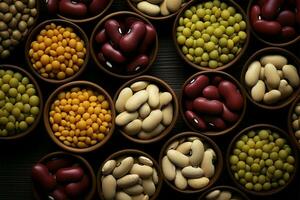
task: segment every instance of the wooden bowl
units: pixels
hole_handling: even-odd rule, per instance
[[[148,24],[154,27],[149,20],[144,17],[132,12],[124,11],[118,11],[120,12],[115,12],[110,14],[106,16],[102,19],[100,21],[95,27],[90,38],[90,42],[91,54],[94,61],[99,68],[106,73],[114,77],[124,79],[128,79],[136,77],[141,75],[147,71],[148,71],[155,61],[157,57],[159,43],[158,45],[158,37],[156,33],[156,38],[154,46],[152,47],[152,51],[148,54],[150,60],[148,65],[143,69],[131,74],[122,74],[114,72],[100,62],[97,56],[97,54],[99,50],[100,45],[95,42],[95,38],[98,31],[103,28],[105,22],[109,19],[123,19],[126,17],[134,17],[139,19],[147,24]]]
[[[43,107],[43,96],[40,88],[39,85],[33,77],[32,75],[22,68],[17,66],[6,64],[2,64],[4,65],[0,65],[0,69],[7,70],[12,70],[12,71],[21,73],[24,76],[28,77],[30,81],[34,86],[37,92],[36,96],[37,95],[39,97],[40,101],[39,109],[40,109],[39,113],[36,118],[34,122],[27,130],[23,132],[12,136],[0,137],[0,141],[16,140],[24,137],[28,135],[33,132],[34,129],[36,128],[40,121],[42,115]]]
[[[73,23],[65,20],[57,19],[52,19],[43,22],[36,26],[29,35],[25,45],[25,55],[26,61],[32,72],[32,73],[40,79],[48,83],[53,84],[60,84],[67,83],[75,79],[82,74],[87,65],[87,64],[89,60],[89,47],[90,49],[89,44],[88,38],[85,33],[80,27]],[[32,42],[36,40],[36,36],[40,33],[41,30],[45,28],[46,25],[50,24],[53,23],[57,25],[60,25],[64,27],[68,27],[72,28],[75,33],[83,40],[85,45],[86,51],[84,62],[82,66],[80,67],[79,71],[74,74],[74,75],[67,78],[61,80],[55,79],[46,78],[42,76],[35,70],[31,61],[28,55],[31,45]]]
[[[114,99],[114,103],[115,103],[121,90],[125,88],[138,81],[148,81],[148,82],[156,84],[163,91],[171,93],[172,97],[173,97],[172,102],[173,100],[173,118],[171,124],[165,129],[157,136],[150,139],[145,140],[134,137],[127,134],[119,127],[117,125],[117,130],[121,132],[123,136],[132,141],[136,143],[145,144],[153,143],[159,141],[169,133],[173,128],[174,127],[177,120],[179,107],[178,109],[178,101],[175,93],[173,90],[167,83],[160,79],[153,76],[149,76],[143,75],[145,76],[140,76],[133,79],[123,84],[118,90],[115,94]]]
[[[245,52],[248,47],[249,42],[250,38],[250,31],[248,18],[246,14],[242,8],[235,1],[231,0],[227,0],[221,1],[233,7],[243,16],[243,20],[246,22],[247,26],[245,31],[247,35],[246,41],[245,42],[240,52],[236,55],[234,59],[227,63],[222,66],[216,68],[204,67],[203,67],[188,60],[187,58],[182,52],[181,48],[177,42],[176,31],[177,33],[177,25],[178,27],[180,17],[184,15],[184,12],[190,8],[192,6],[198,5],[199,4],[204,2],[206,1],[200,1],[192,0],[183,7],[178,14],[174,22],[172,32],[173,42],[177,52],[182,59],[189,65],[199,70],[215,71],[219,71],[227,69],[235,64],[242,56]]]
[[[222,185],[223,186],[218,186],[211,188],[203,193],[199,198],[198,200],[208,200],[205,197],[211,192],[215,190],[225,191],[229,191],[230,192],[234,195],[241,198],[241,200],[250,200],[245,194],[236,188],[235,187]]]
[[[289,185],[296,177],[297,172],[299,164],[299,157],[297,149],[294,143],[287,133],[281,129],[273,125],[267,124],[256,124],[246,128],[241,131],[232,139],[227,151],[226,158],[226,160],[227,170],[230,177],[238,188],[243,191],[249,194],[257,196],[269,196],[274,195],[278,193],[288,187]],[[294,165],[295,169],[293,173],[291,174],[289,179],[284,186],[279,187],[275,189],[272,189],[268,191],[262,191],[258,192],[253,190],[249,190],[247,189],[236,180],[230,168],[230,163],[229,159],[232,152],[231,152],[236,142],[242,135],[247,133],[252,130],[260,130],[262,129],[269,129],[279,134],[281,137],[286,139],[289,145],[292,150],[292,153],[295,159],[295,163]]]
[[[159,159],[159,163],[161,170],[162,168],[162,160],[166,153],[167,148],[175,141],[190,137],[197,137],[202,141],[205,146],[206,143],[206,146],[211,148],[215,151],[217,159],[217,161],[214,166],[215,166],[215,173],[213,177],[210,180],[208,185],[200,189],[196,190],[191,190],[189,189],[185,190],[181,190],[163,176],[165,181],[169,187],[170,187],[177,192],[187,194],[187,195],[192,194],[200,193],[205,191],[214,185],[215,183],[219,178],[223,169],[223,158],[222,153],[220,149],[214,141],[208,137],[202,134],[194,132],[183,132],[178,134],[177,134],[171,138],[166,142],[165,143],[160,152]]]
[[[265,36],[265,37],[257,33],[256,32],[253,28],[251,24],[252,23],[248,23],[250,24],[250,28],[251,32],[255,37],[257,39],[263,43],[264,43],[270,46],[284,47],[289,46],[295,44],[299,41],[300,41],[300,36],[299,31],[297,34],[299,35],[294,38],[286,41],[279,41],[279,43],[277,38],[273,36]],[[250,0],[248,4],[247,11],[247,15],[249,18],[250,20],[250,13],[252,5],[258,0]],[[296,31],[297,33],[297,30]]]
[[[248,59],[242,70],[241,76],[240,80],[246,91],[246,95],[249,100],[255,105],[264,109],[275,110],[277,110],[287,106],[289,104],[295,99],[297,95],[300,91],[300,86],[294,91],[292,95],[285,99],[281,100],[275,104],[271,105],[267,105],[253,100],[250,94],[251,93],[251,89],[246,86],[245,81],[245,75],[248,68],[253,61],[258,60],[263,56],[266,55],[272,55],[277,54],[285,56],[288,60],[288,64],[292,64],[297,68],[299,76],[300,76],[300,63],[299,58],[298,58],[292,53],[285,49],[280,48],[276,47],[267,47],[256,52]]]
[[[300,149],[300,144],[299,139],[297,139],[296,135],[295,137],[295,132],[292,125],[293,119],[292,121],[292,116],[294,112],[294,110],[297,105],[300,101],[300,96],[298,95],[296,99],[294,101],[290,107],[288,115],[288,120],[287,118],[288,126],[288,130],[291,137],[291,138],[297,146],[298,148],[299,151]]]
[[[88,81],[75,81],[63,85],[57,88],[49,97],[45,105],[44,114],[43,113],[44,124],[48,134],[53,141],[61,148],[67,151],[69,151],[75,153],[85,153],[89,152],[94,151],[101,147],[109,140],[113,133],[115,128],[115,121],[114,123],[115,115],[115,108],[112,100],[110,96],[103,88],[96,84]],[[112,126],[109,132],[102,141],[92,146],[85,148],[76,148],[68,146],[63,143],[55,136],[50,124],[49,119],[49,114],[52,103],[57,99],[57,95],[61,92],[64,91],[69,90],[74,87],[87,88],[93,89],[92,90],[94,91],[104,95],[106,99],[109,103],[112,117]]]
[[[238,127],[245,115],[247,106],[246,97],[244,89],[240,83],[232,76],[229,74],[225,72],[219,71],[203,71],[195,74],[188,78],[182,87],[180,96],[179,100],[180,110],[181,115],[186,125],[192,130],[196,132],[200,132],[205,135],[210,136],[217,136],[224,135],[224,134],[232,132],[234,129]],[[196,77],[200,75],[206,75],[211,77],[214,76],[218,76],[226,78],[224,79],[230,81],[235,84],[240,91],[242,95],[244,100],[244,104],[243,108],[240,113],[240,117],[238,121],[236,122],[231,126],[224,130],[220,131],[216,130],[217,131],[206,131],[204,130],[202,131],[193,126],[186,118],[184,113],[186,109],[184,107],[184,89],[186,85]]]
[[[48,161],[55,158],[69,158],[77,162],[82,166],[84,170],[89,176],[91,183],[89,187],[89,191],[85,196],[84,200],[90,200],[94,199],[96,191],[96,178],[93,169],[86,159],[78,155],[73,154],[64,152],[53,152],[46,155],[39,160],[38,163],[42,163],[44,164]],[[35,198],[35,199],[40,200],[47,198],[44,195],[43,197],[40,190],[39,192],[37,187],[33,182],[33,194]]]
[[[103,162],[98,170],[97,177],[97,184],[98,194],[100,198],[100,199],[105,200],[104,196],[103,196],[101,176],[102,178],[102,171],[101,171],[103,166],[108,160],[115,159],[117,160],[122,157],[127,156],[131,156],[134,158],[140,156],[144,156],[150,159],[153,163],[153,165],[157,172],[158,177],[158,181],[155,193],[153,195],[149,200],[153,200],[157,199],[161,189],[163,180],[161,170],[158,164],[155,159],[148,154],[142,151],[135,149],[126,149],[115,152],[111,155]]]

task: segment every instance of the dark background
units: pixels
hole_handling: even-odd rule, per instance
[[[48,138],[42,119],[37,129],[28,137],[17,142],[4,143],[0,143],[0,200],[26,200],[33,199],[32,190],[32,184],[30,176],[31,166],[48,153],[61,150]],[[175,91],[178,96],[179,96],[182,85],[188,77],[197,72],[197,71],[183,62],[176,53],[171,34],[173,21],[163,23],[153,22],[157,29],[159,37],[159,50],[157,60],[151,68],[146,74],[156,76],[166,81]],[[161,149],[166,140],[178,133],[189,130],[182,120],[180,115],[177,124],[170,134],[161,141],[157,143],[146,145],[139,145],[131,142],[125,138],[117,131],[113,135],[112,139],[102,148],[95,152],[83,155],[92,165],[96,174],[101,163],[112,153],[125,148],[134,148],[143,150],[151,155],[157,160]],[[231,139],[242,129],[250,125],[257,123],[269,123],[277,126],[287,131],[287,115],[289,107],[276,111],[266,111],[255,106],[248,101],[247,111],[244,119],[240,126],[230,133],[223,136],[213,138],[221,148],[224,157]],[[97,83],[109,92],[113,98],[115,91],[126,81],[116,79],[104,73],[96,67],[91,58],[85,71],[77,80],[88,80]],[[292,200],[300,200],[300,179],[298,175],[292,184],[285,190],[279,194],[261,198],[249,196],[250,199],[279,200],[283,199]],[[246,52],[239,62],[226,71],[233,75],[239,80],[241,70],[248,57],[258,50],[267,46],[262,44],[251,35],[249,46]],[[23,42],[8,60],[0,60],[0,63],[13,64],[17,65],[28,70],[24,56],[24,44]],[[200,195],[182,195],[175,192],[164,183],[158,199],[162,200],[169,199],[196,199]],[[129,10],[125,0],[115,0],[112,6],[107,13],[123,10]],[[47,98],[56,87],[45,83],[37,79],[42,89],[45,102]],[[223,172],[219,180],[215,185],[234,185],[228,176],[227,171],[224,166]],[[92,22],[81,26],[89,37],[97,22]],[[286,48],[294,52],[299,58],[300,54],[299,41],[297,44]],[[39,22],[46,19],[57,18],[54,16],[47,16],[46,11],[42,11],[40,15]],[[248,1],[242,0],[237,2],[246,9]]]

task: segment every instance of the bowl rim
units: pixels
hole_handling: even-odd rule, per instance
[[[207,136],[211,136],[211,137],[224,135],[228,133],[230,133],[239,126],[243,119],[246,113],[247,107],[247,100],[244,88],[241,84],[236,78],[229,74],[225,72],[221,71],[200,71],[190,76],[184,83],[180,91],[179,102],[179,109],[182,117],[186,125],[192,130],[196,132],[198,132]],[[186,118],[184,112],[183,103],[184,97],[183,99],[184,93],[184,89],[187,84],[196,77],[200,75],[208,75],[214,74],[218,75],[222,77],[226,77],[227,79],[225,80],[229,80],[234,82],[234,83],[240,91],[243,97],[244,101],[243,110],[242,108],[241,113],[238,121],[236,121],[233,125],[226,129],[221,131],[206,131],[204,130],[202,131],[194,127]]]
[[[263,109],[276,110],[283,108],[289,105],[296,97],[300,91],[300,85],[294,90],[292,95],[291,95],[286,99],[280,100],[281,103],[277,105],[276,104],[272,105],[273,104],[269,105],[254,101],[252,98],[249,93],[250,89],[246,86],[245,81],[245,75],[251,63],[255,60],[259,60],[262,56],[267,55],[271,55],[275,53],[286,57],[288,61],[293,61],[290,63],[294,64],[295,63],[299,76],[300,76],[300,62],[298,58],[291,52],[285,49],[278,47],[267,47],[259,50],[250,56],[244,65],[241,72],[240,81],[241,83],[244,87],[246,94],[248,100],[255,105]],[[259,59],[255,58],[259,57]]]
[[[26,63],[29,67],[31,71],[35,76],[44,81],[47,83],[54,84],[60,84],[67,83],[77,78],[82,74],[86,67],[88,63],[90,55],[90,51],[89,40],[83,29],[74,23],[66,20],[60,19],[50,19],[45,21],[44,21],[39,24],[36,26],[34,28],[30,33],[26,41],[25,48],[25,57]],[[84,42],[85,47],[86,51],[83,65],[80,67],[78,72],[67,78],[61,80],[55,79],[46,78],[42,76],[34,69],[30,59],[28,55],[30,48],[31,44],[39,33],[46,25],[50,24],[53,23],[57,25],[61,25],[73,28],[74,33],[76,33]]]
[[[220,177],[221,173],[222,172],[224,163],[223,162],[223,156],[221,151],[218,145],[212,139],[207,136],[200,133],[189,131],[184,131],[186,132],[181,132],[177,134],[170,138],[166,141],[161,149],[159,156],[159,165],[162,170],[162,159],[166,154],[166,150],[169,145],[176,140],[181,138],[194,137],[198,137],[203,142],[208,143],[210,148],[211,148],[215,151],[217,159],[217,162],[215,166],[215,173],[213,177],[209,179],[210,181],[208,185],[200,189],[196,190],[181,190],[176,187],[176,186],[166,179],[163,173],[162,174],[164,182],[170,187],[174,190],[180,193],[187,194],[195,194],[200,193],[210,188],[217,182]]]
[[[264,39],[258,34],[254,30],[252,27],[252,25],[249,19],[250,25],[249,23],[251,32],[255,37],[255,38],[261,42],[270,46],[280,47],[284,47],[297,43],[300,39],[300,35],[298,32],[298,36],[297,36],[293,39],[286,42],[278,43],[270,42]],[[248,3],[247,10],[247,19],[248,17],[249,15],[250,17],[250,11],[252,6],[254,2],[254,0],[250,0]]]
[[[176,94],[170,85],[161,79],[160,79],[156,77],[147,75],[142,75],[144,76],[139,76],[132,79],[126,82],[122,85],[119,88],[115,94],[113,99],[114,105],[121,91],[122,90],[126,87],[128,87],[132,84],[138,81],[148,81],[151,83],[155,83],[160,88],[164,88],[166,92],[168,92],[172,95],[173,109],[173,118],[171,124],[168,125],[166,129],[163,130],[160,134],[155,137],[149,139],[143,140],[144,139],[139,139],[136,137],[131,136],[125,133],[120,127],[116,125],[116,129],[126,138],[136,143],[143,144],[149,144],[160,141],[160,140],[168,135],[172,130],[178,118],[179,112],[179,105],[178,100]],[[120,113],[116,114],[117,115]]]
[[[248,47],[251,35],[250,32],[249,20],[243,8],[233,0],[225,0],[223,1],[231,6],[232,6],[239,11],[239,12],[243,17],[243,19],[246,23],[246,29],[245,31],[247,35],[245,42],[242,47],[240,52],[235,56],[235,58],[226,64],[220,67],[214,68],[207,67],[203,67],[188,60],[180,48],[178,43],[177,42],[176,31],[178,24],[180,18],[187,9],[196,4],[202,3],[206,1],[201,0],[200,2],[198,1],[192,0],[186,4],[179,12],[176,17],[174,21],[172,29],[172,33],[173,43],[175,47],[177,53],[181,58],[186,63],[194,68],[198,70],[211,71],[220,71],[225,70],[235,65],[242,57],[245,53]]]
[[[91,182],[91,187],[89,187],[90,191],[85,199],[86,200],[91,200],[95,196],[96,190],[96,177],[93,169],[89,162],[84,158],[82,156],[66,152],[60,151],[55,151],[57,152],[52,152],[45,155],[41,158],[40,158],[36,164],[39,163],[43,163],[48,160],[52,158],[63,157],[71,157],[76,160],[80,160],[79,161],[88,172],[90,176]],[[34,183],[32,181],[32,188],[33,194],[35,199],[39,200],[41,199],[37,191]]]
[[[30,81],[34,86],[35,90],[36,88],[37,94],[36,94],[39,98],[40,103],[39,106],[39,113],[36,118],[34,122],[28,129],[21,133],[11,136],[0,137],[0,141],[3,140],[3,141],[6,140],[6,141],[10,140],[19,139],[24,137],[28,135],[33,132],[39,123],[40,122],[44,106],[43,95],[38,83],[37,82],[31,74],[29,73],[24,69],[15,65],[7,64],[0,64],[1,69],[6,70],[12,70],[12,71],[21,73],[24,76],[28,77]]]
[[[293,182],[298,172],[297,171],[299,164],[299,155],[296,147],[295,144],[292,139],[290,139],[288,134],[282,129],[278,127],[271,124],[266,124],[262,123],[260,124],[256,124],[248,126],[239,132],[231,141],[228,147],[226,154],[226,166],[229,176],[236,186],[242,191],[248,194],[254,195],[257,196],[264,196],[273,195],[283,190],[290,185],[291,182]],[[252,130],[256,130],[259,129],[268,129],[275,130],[282,137],[288,141],[288,143],[292,150],[294,155],[295,161],[295,169],[289,180],[288,180],[284,186],[281,186],[276,189],[271,189],[273,190],[259,192],[255,191],[249,190],[244,187],[239,183],[237,181],[234,177],[230,168],[229,156],[230,158],[232,148],[235,143],[239,138],[242,135],[246,132]]]
[[[108,142],[112,135],[113,135],[115,127],[115,122],[114,120],[116,115],[115,112],[115,108],[112,100],[108,92],[100,86],[95,83],[88,81],[73,81],[60,86],[56,90],[52,92],[48,98],[44,108],[43,119],[45,128],[48,135],[55,144],[64,150],[74,153],[86,153],[97,150]],[[48,113],[49,115],[51,105],[56,98],[59,93],[59,92],[68,90],[69,89],[73,87],[88,88],[92,89],[92,90],[104,95],[106,99],[109,103],[112,117],[112,125],[110,131],[106,135],[102,141],[92,146],[85,148],[79,149],[81,148],[76,148],[68,146],[62,143],[54,134],[50,125],[49,118]]]
[[[203,193],[202,194],[198,199],[199,200],[206,200],[205,197],[207,195],[211,192],[215,190],[230,190],[234,192],[235,193],[239,194],[243,199],[244,200],[250,200],[242,191],[232,186],[228,185],[220,185],[213,187],[208,189],[208,190]]]
[[[140,76],[150,69],[151,66],[153,65],[157,58],[159,46],[157,30],[156,33],[155,44],[152,48],[152,50],[149,55],[150,60],[148,65],[142,70],[136,73],[125,75],[121,75],[123,74],[116,73],[108,69],[103,65],[101,63],[97,57],[94,47],[94,42],[96,34],[99,29],[103,24],[105,22],[109,19],[115,17],[120,17],[121,15],[130,16],[140,19],[147,24],[151,26],[156,30],[155,26],[146,18],[145,17],[133,12],[127,11],[116,11],[118,12],[114,12],[107,15],[98,22],[94,28],[91,35],[89,40],[90,44],[90,50],[91,56],[97,67],[101,70],[107,74],[117,78],[124,79],[128,79]]]
[[[289,109],[287,122],[288,130],[289,135],[293,138],[292,139],[296,145],[299,151],[300,149],[300,143],[297,141],[300,140],[296,138],[294,128],[293,130],[292,123],[292,116],[294,112],[294,110],[298,103],[300,103],[300,98],[299,93],[298,95],[294,101],[293,102]]]
[[[158,182],[156,185],[156,190],[154,194],[150,199],[151,200],[153,200],[157,198],[159,194],[162,187],[163,179],[163,175],[160,167],[158,163],[152,156],[145,152],[138,149],[121,149],[123,150],[119,150],[110,155],[103,161],[98,169],[97,174],[97,186],[98,196],[102,199],[104,200],[104,198],[102,194],[102,183],[101,179],[102,173],[101,171],[104,164],[111,159],[120,157],[124,155],[133,155],[144,156],[150,159],[153,163],[153,165],[155,169],[157,172],[158,178]]]

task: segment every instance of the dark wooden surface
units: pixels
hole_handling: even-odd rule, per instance
[[[28,137],[21,141],[6,143],[0,143],[0,200],[26,200],[33,199],[31,188],[32,186],[30,175],[31,166],[43,156],[51,152],[61,150],[51,141],[46,132],[42,120],[37,129]],[[172,21],[161,23],[154,23],[158,31],[159,37],[159,51],[157,60],[153,66],[146,74],[156,76],[166,81],[175,91],[178,96],[182,85],[186,79],[197,71],[193,69],[182,61],[176,53],[171,37]],[[112,153],[125,148],[134,148],[142,150],[150,154],[157,160],[160,150],[165,141],[172,136],[178,133],[189,130],[179,116],[178,122],[173,130],[168,136],[158,143],[147,145],[141,145],[135,144],[126,139],[120,133],[115,132],[111,140],[104,146],[99,151],[83,155],[92,165],[96,173],[101,163]],[[235,134],[247,126],[257,123],[269,123],[277,126],[287,131],[287,119],[288,107],[278,111],[267,111],[256,107],[248,102],[248,106],[245,118],[240,126],[229,134],[217,138],[213,138],[221,148],[224,157],[226,153],[228,145]],[[77,80],[88,80],[97,83],[107,90],[113,96],[118,87],[125,81],[113,78],[105,74],[96,67],[91,59],[85,71]],[[298,175],[293,183],[284,191],[276,195],[260,198],[250,196],[250,199],[277,200],[300,200],[300,179]],[[252,37],[249,47],[246,53],[239,62],[230,68],[227,72],[233,75],[239,80],[241,69],[249,56],[257,50],[266,47]],[[196,199],[200,195],[182,195],[177,193],[164,184],[158,199],[162,200],[173,199],[183,200],[184,199]],[[3,63],[15,64],[28,70],[24,57],[24,44],[21,44],[18,49],[14,52],[13,56],[6,60],[0,60],[0,64]],[[108,12],[123,10],[129,10],[124,0],[115,0],[112,7]],[[42,89],[45,101],[56,86],[49,85],[38,80]],[[222,175],[216,185],[224,184],[235,186],[228,176],[227,171],[224,166]],[[84,29],[89,37],[96,22],[87,24],[81,25]],[[300,48],[299,44],[287,48],[300,57]],[[40,22],[46,19],[55,18],[54,16],[47,16],[45,11],[41,13]],[[246,1],[239,1],[244,8],[246,8]]]

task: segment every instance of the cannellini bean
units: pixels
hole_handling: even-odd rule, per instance
[[[177,141],[172,142],[167,148],[167,150],[174,149],[176,149],[178,147],[179,143],[179,141],[175,140]]]
[[[292,86],[290,86],[286,80],[282,79],[280,82],[278,89],[281,93],[281,98],[283,99],[290,96],[293,92],[293,90]]]
[[[134,163],[134,161],[133,157],[128,157],[124,159],[123,159],[120,164],[120,165],[116,167],[113,171],[113,175],[115,178],[119,178],[123,176],[129,172],[132,167]]]
[[[132,167],[130,171],[131,174],[135,174],[140,175],[138,176],[144,179],[150,177],[153,173],[153,168],[146,165],[142,165],[135,163]]]
[[[155,168],[153,168],[153,172],[152,179],[155,184],[157,184],[159,180],[158,181],[158,176],[157,172]]]
[[[160,5],[161,15],[166,16],[170,14],[169,10],[167,8],[167,3],[166,5],[167,1],[168,0],[164,0],[162,4]]]
[[[124,130],[126,133],[127,134],[131,136],[138,134],[141,131],[142,127],[142,121],[140,119],[136,119],[127,124],[124,128]]]
[[[204,173],[202,169],[200,167],[196,167],[188,166],[184,168],[183,167],[182,172],[183,176],[187,178],[198,178],[202,177]]]
[[[207,151],[207,149],[204,153],[203,158],[201,165],[201,169],[203,170],[205,177],[210,178],[214,175],[215,171],[215,168],[213,162],[213,155],[211,151]]]
[[[283,77],[287,79],[288,80],[290,85],[293,87],[298,87],[300,82],[300,78],[299,77],[298,72],[295,66],[291,65],[284,65],[282,69],[283,75]]]
[[[175,12],[179,10],[182,4],[182,0],[165,0],[167,1],[166,4],[168,11],[173,12]]]
[[[172,149],[167,151],[167,155],[170,161],[175,165],[182,168],[188,166],[189,164],[189,157],[188,157],[180,152]]]
[[[185,190],[187,186],[187,180],[182,174],[180,170],[176,170],[175,182],[174,180],[174,182],[176,187],[182,190]]]
[[[149,117],[149,115],[151,111],[151,109],[149,105],[147,104],[149,103],[145,103],[140,107],[139,112],[139,114],[142,119],[145,119],[148,115]]]
[[[146,14],[151,16],[155,16],[159,15],[160,11],[160,7],[158,5],[152,4],[146,1],[142,1],[137,4],[137,8],[142,12]]]
[[[156,189],[155,185],[152,179],[151,178],[149,179],[143,179],[142,184],[144,191],[144,193],[148,195],[149,196],[151,196],[155,193]]]
[[[133,186],[139,182],[140,178],[137,174],[130,174],[126,175],[122,177],[117,180],[117,186],[123,188],[127,188],[131,186]],[[126,193],[128,193],[127,191]]]
[[[271,104],[273,104],[279,101],[281,97],[281,92],[278,90],[272,90],[266,93],[265,94],[263,100],[263,102],[270,105]]]
[[[287,64],[287,60],[284,56],[278,55],[266,55],[268,56],[263,56],[260,60],[260,61],[263,66],[269,63],[273,64],[277,69],[282,69],[283,66]]]
[[[255,85],[259,79],[259,78],[261,71],[261,65],[259,61],[255,61],[253,62],[252,62],[248,68],[247,72],[246,70],[245,78],[245,82],[248,87],[251,87]]]
[[[118,200],[132,200],[131,196],[126,193],[121,191],[122,192],[117,192],[116,195],[115,199]]]
[[[142,164],[147,165],[151,167],[153,166],[153,164],[152,160],[144,156],[139,156],[138,161]]]
[[[149,200],[149,196],[148,195],[140,194],[139,195],[133,196],[132,195],[132,200]]]
[[[192,153],[190,157],[189,156],[189,160],[192,166],[197,167],[199,166],[203,158],[204,152],[204,146],[202,142],[198,139],[197,139],[193,141],[191,147],[191,151]]]
[[[154,109],[158,107],[159,105],[159,89],[156,85],[152,84],[149,84],[146,89],[146,92],[147,90],[149,96],[148,99],[148,103],[150,107]]]
[[[137,184],[135,185],[134,185],[130,187],[124,189],[124,193],[125,192],[130,195],[132,196],[134,195],[138,195],[143,193],[144,191],[144,189],[141,185]]]
[[[155,110],[151,111],[151,112],[148,117],[143,120],[142,125],[142,129],[147,132],[153,131],[160,123],[162,120],[163,116],[162,111],[157,109],[158,110]]]
[[[125,111],[123,112],[118,115],[117,116],[115,120],[115,123],[119,126],[123,126],[134,120],[138,118],[138,113],[136,112],[132,112],[132,113]]]
[[[162,124],[166,126],[170,125],[173,119],[173,106],[171,103],[169,104],[165,107],[162,110]]]
[[[216,200],[230,200],[232,196],[232,194],[228,191],[222,191],[219,196]]]
[[[253,100],[258,102],[262,101],[266,90],[265,83],[261,80],[259,80],[254,86],[251,90],[251,96]]]
[[[206,177],[200,177],[202,178],[192,179],[188,179],[188,185],[193,188],[196,189],[200,189],[208,185],[209,183],[209,179]]]
[[[144,89],[148,86],[149,83],[145,81],[139,81],[134,83],[129,87],[135,92],[137,92]]]
[[[116,194],[116,185],[117,187],[116,179],[111,175],[107,175],[109,176],[105,176],[102,181],[102,187],[103,195],[105,199],[114,199]]]
[[[209,200],[214,200],[220,195],[221,191],[219,190],[215,190],[206,195],[206,199]]]
[[[103,165],[102,170],[101,169],[103,175],[105,175],[109,174],[115,169],[116,165],[116,161],[114,160],[110,160],[108,161]]]
[[[183,142],[185,143],[181,143],[176,149],[178,151],[186,155],[187,154],[189,154],[191,150],[192,142]]]
[[[176,171],[175,165],[171,162],[167,156],[164,156],[162,160],[162,170],[164,175],[167,180],[171,181],[175,179]]]
[[[160,93],[159,98],[160,106],[159,104],[160,108],[161,108],[167,105],[171,102],[173,98],[171,94],[168,92],[163,92],[161,93]]]
[[[138,135],[138,137],[141,139],[145,139],[143,140],[149,139],[155,137],[161,133],[165,128],[162,124],[159,124],[155,129],[150,132],[141,131]]]
[[[125,107],[126,111],[130,112],[134,112],[135,111],[143,104],[148,100],[148,96],[149,96],[147,91],[145,90],[141,90],[139,91],[134,94],[128,99],[125,105]]]
[[[268,63],[268,64],[265,65],[265,76],[268,87],[269,86],[273,89],[277,89],[279,85],[280,81],[280,78],[277,72],[277,70],[273,64]]]
[[[128,87],[125,88],[120,91],[122,92],[120,92],[115,104],[116,111],[120,113],[121,112],[125,111],[125,104],[127,101],[133,94],[132,90]]]

